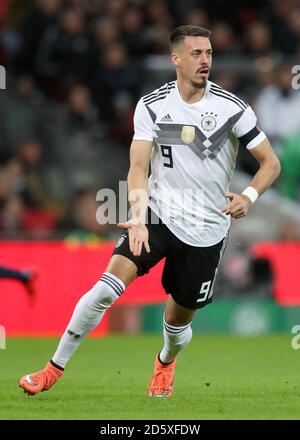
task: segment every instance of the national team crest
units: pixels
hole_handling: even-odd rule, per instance
[[[214,130],[217,124],[217,122],[214,116],[218,116],[217,115],[213,115],[212,111],[210,114],[204,116],[203,113],[201,116],[203,117],[201,121],[201,127],[206,131],[210,131]]]
[[[182,141],[183,141],[187,144],[189,144],[193,142],[195,138],[195,127],[193,126],[183,126],[181,136]]]

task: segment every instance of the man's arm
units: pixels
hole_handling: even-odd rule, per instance
[[[250,186],[254,187],[260,195],[266,191],[273,183],[278,177],[280,173],[281,168],[279,160],[273,150],[269,141],[266,139],[257,146],[249,151],[255,158],[259,163],[260,167],[258,171],[254,176]]]
[[[250,184],[250,186],[256,190],[259,196],[268,189],[279,176],[281,167],[278,159],[268,140],[264,139],[259,145],[249,150],[249,151],[259,163],[259,170],[254,176]],[[252,204],[251,200],[247,195],[243,194],[240,195],[229,192],[224,195],[231,201],[222,209],[222,212],[228,215],[230,214],[233,218],[243,218],[247,213],[249,208]]]
[[[130,167],[127,179],[128,181],[128,197],[132,212],[132,219],[141,223],[145,223],[146,214],[148,203],[148,173],[150,160],[152,151],[153,143],[149,141],[133,140],[130,150]]]
[[[148,201],[148,174],[149,164],[151,156],[153,144],[151,141],[141,140],[133,140],[130,149],[130,167],[127,180],[128,180],[128,198],[131,209],[132,217],[128,222],[118,225],[118,227],[128,229],[129,231],[129,239],[130,249],[133,255],[137,256],[141,254],[143,244],[147,252],[150,252],[148,240],[148,230],[145,224]]]

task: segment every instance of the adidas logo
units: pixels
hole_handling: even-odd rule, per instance
[[[173,121],[170,115],[168,114],[164,116],[161,120],[162,121]]]

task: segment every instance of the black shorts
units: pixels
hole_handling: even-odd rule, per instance
[[[148,223],[150,253],[147,253],[143,246],[141,256],[134,256],[129,249],[129,244],[128,231],[123,231],[114,250],[113,255],[121,255],[126,257],[137,265],[137,275],[141,276],[148,273],[150,269],[166,256],[162,279],[162,284],[167,294],[171,294],[177,304],[190,309],[196,309],[201,308],[208,304],[212,301],[213,287],[219,263],[227,242],[227,235],[218,243],[212,246],[206,247],[197,247],[188,245],[177,238],[159,218],[157,224]],[[151,211],[151,215],[155,214]]]

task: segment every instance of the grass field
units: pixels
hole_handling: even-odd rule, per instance
[[[195,335],[192,342],[180,356],[176,373],[174,395],[168,399],[151,399],[147,397],[146,387],[153,368],[154,356],[161,345],[161,335],[123,336],[116,335],[101,339],[91,339],[84,342],[69,364],[64,376],[49,392],[42,393],[34,397],[27,397],[18,386],[18,380],[21,375],[40,369],[52,354],[57,344],[57,339],[8,339],[6,350],[0,350],[0,419],[65,419],[130,420],[141,419],[145,420],[216,419],[300,419],[300,350],[291,349],[291,335],[279,335],[267,337],[247,338],[213,335]]]

